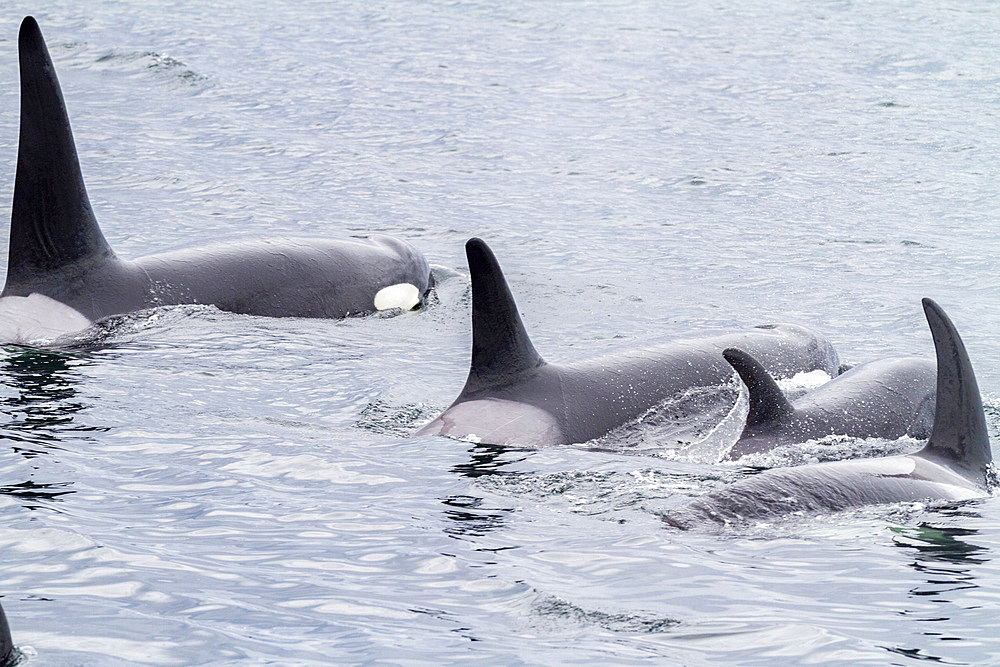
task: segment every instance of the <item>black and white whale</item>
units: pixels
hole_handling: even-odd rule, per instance
[[[0,667],[6,667],[12,663],[15,649],[7,620],[2,606],[0,606]]]
[[[105,317],[162,305],[205,304],[236,313],[269,316],[336,318],[394,308],[412,308],[419,304],[429,286],[430,274],[426,259],[410,245],[388,236],[349,240],[309,239],[256,239],[184,249],[127,261],[117,257],[100,230],[88,198],[60,87],[47,49],[35,19],[26,16],[19,33],[21,93],[20,130],[6,281],[0,297],[0,342],[25,342],[79,330]]]
[[[417,435],[437,434],[489,443],[538,446],[590,441],[640,416],[650,409],[691,388],[723,385],[732,378],[732,370],[722,357],[722,350],[735,346],[749,350],[774,374],[784,377],[820,369],[832,375],[838,367],[837,355],[828,341],[810,330],[792,325],[768,325],[736,333],[679,340],[649,348],[628,350],[575,364],[559,365],[546,363],[531,344],[495,255],[481,239],[468,240],[466,250],[472,281],[472,359],[468,378],[460,395],[445,412],[418,431]]]
[[[937,362],[935,415],[929,441],[919,452],[907,455],[841,461],[768,470],[704,495],[663,515],[666,524],[682,529],[773,517],[794,512],[835,511],[875,504],[935,500],[968,500],[989,495],[987,477],[992,458],[985,417],[977,383],[964,345],[948,316],[931,299],[923,299],[923,306],[934,341]]]
[[[729,348],[722,354],[737,372],[748,391],[749,407],[745,429],[725,457],[733,461],[747,454],[767,451],[780,445],[798,443],[833,435],[894,440],[907,435],[917,439],[928,439],[933,421],[936,380],[935,363],[929,359],[914,357],[889,358],[859,365],[801,397],[793,403],[788,400],[774,380],[757,360],[743,350]]]

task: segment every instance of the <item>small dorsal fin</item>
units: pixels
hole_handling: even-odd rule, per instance
[[[774,380],[763,366],[749,354],[736,348],[728,348],[722,353],[726,360],[737,372],[748,390],[749,400],[749,411],[746,422],[748,428],[776,422],[793,414],[794,409]]]
[[[937,386],[935,416],[930,438],[920,455],[942,460],[965,471],[979,482],[984,483],[985,468],[993,460],[979,388],[964,344],[949,317],[932,299],[924,298],[922,303],[934,342],[937,360]]]
[[[463,393],[467,394],[491,386],[508,383],[520,375],[545,363],[533,346],[525,330],[515,303],[496,258],[485,242],[473,237],[466,244],[466,252],[471,275],[472,291],[472,329],[473,335],[471,368]]]
[[[26,291],[39,276],[86,258],[114,256],[97,223],[87,195],[62,95],[52,62],[36,21],[28,15],[22,22],[19,35],[19,48],[21,88],[20,132],[11,224],[6,294]]]
[[[9,664],[14,652],[14,646],[7,620],[4,613],[2,606],[0,606],[0,665],[5,666]]]

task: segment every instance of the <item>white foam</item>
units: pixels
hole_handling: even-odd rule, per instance
[[[814,389],[830,381],[832,377],[820,368],[809,372],[800,372],[790,378],[776,379],[777,384],[781,388],[783,392],[806,391]]]
[[[0,298],[0,343],[35,344],[50,342],[63,336],[84,330],[93,323],[78,311],[69,306],[44,295],[33,293],[26,297],[10,296]]]
[[[405,310],[410,310],[420,304],[420,294],[419,290],[416,286],[409,283],[400,283],[383,288],[374,296],[374,306],[379,311],[399,308]]]

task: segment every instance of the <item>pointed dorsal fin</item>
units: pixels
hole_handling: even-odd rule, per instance
[[[2,606],[0,606],[0,665],[8,665],[13,656],[14,646],[7,620],[4,613]]]
[[[746,422],[748,428],[776,422],[793,414],[794,409],[776,383],[764,367],[749,354],[736,348],[728,348],[722,353],[726,360],[737,372],[748,390],[749,400],[749,411]]]
[[[980,483],[984,483],[985,468],[993,460],[981,397],[975,376],[963,342],[949,317],[932,299],[924,298],[922,303],[934,342],[937,361],[937,385],[935,417],[929,442],[918,454],[944,461],[966,472]]]
[[[545,363],[533,346],[525,330],[516,306],[500,267],[492,251],[482,239],[472,238],[465,245],[472,283],[472,329],[473,335],[471,368],[463,393],[474,392],[487,387],[506,384],[525,372],[535,369]]]
[[[22,21],[19,36],[20,80],[21,89],[20,132],[12,212],[6,294],[28,291],[32,283],[40,276],[86,258],[113,257],[113,253],[99,228],[87,195],[61,91],[51,59],[36,21],[29,16]]]

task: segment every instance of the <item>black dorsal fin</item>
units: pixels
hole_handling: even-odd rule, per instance
[[[113,257],[113,253],[99,228],[87,195],[62,95],[53,65],[36,21],[28,15],[22,22],[19,35],[21,101],[19,146],[12,212],[6,294],[27,290],[40,276],[86,258]]]
[[[794,409],[767,370],[749,354],[736,348],[728,348],[722,353],[726,360],[737,372],[748,390],[749,402],[749,411],[746,422],[748,428],[774,423],[790,416],[794,413]]]
[[[14,652],[14,645],[6,618],[2,606],[0,606],[0,666],[5,666],[9,664]]]
[[[522,374],[538,367],[545,363],[533,346],[525,330],[515,303],[496,258],[485,242],[473,237],[465,244],[472,284],[472,329],[473,335],[471,368],[463,393],[468,394],[488,387],[506,384]]]
[[[979,388],[964,344],[949,317],[932,299],[924,298],[922,303],[934,342],[937,360],[937,387],[935,417],[929,442],[919,453],[924,456],[944,461],[953,466],[961,469],[980,483],[984,483],[985,468],[993,460]]]

